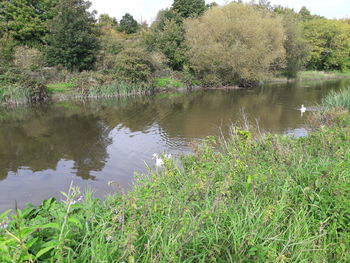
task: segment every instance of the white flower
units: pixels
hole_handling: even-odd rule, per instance
[[[0,229],[4,230],[7,229],[8,225],[8,223],[4,222],[2,223],[0,223]]]

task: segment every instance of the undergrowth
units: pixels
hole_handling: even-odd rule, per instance
[[[323,105],[328,108],[343,108],[349,110],[350,110],[350,87],[346,89],[339,92],[336,92],[332,91],[323,101]]]

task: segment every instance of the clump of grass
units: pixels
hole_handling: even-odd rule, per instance
[[[335,92],[333,91],[327,96],[323,99],[323,104],[326,108],[330,109],[331,108],[341,108],[345,109],[350,110],[350,87],[346,89],[339,92]]]
[[[75,81],[68,81],[70,82],[65,82],[49,84],[47,85],[49,94],[58,93],[66,93],[72,91],[76,86],[76,85]]]
[[[124,95],[143,93],[151,92],[153,88],[144,85],[140,85],[127,83],[123,82],[118,82],[120,83],[112,83],[107,85],[101,86],[93,86],[88,89],[89,93],[88,91],[89,96],[96,97],[110,97]]]
[[[14,104],[22,104],[27,102],[28,100],[28,90],[24,89],[20,84],[12,84],[14,85],[9,85],[1,87],[0,88],[0,101],[1,103]]]
[[[184,88],[186,85],[182,82],[178,80],[176,80],[170,77],[166,77],[162,78],[156,78],[155,81],[154,85],[157,87],[162,88]]]
[[[51,199],[38,207],[30,206],[13,216],[6,214],[0,215],[0,261],[5,262],[177,262],[350,262],[350,211],[349,207],[350,193],[350,121],[348,116],[347,125],[324,126],[307,137],[296,139],[281,135],[268,134],[257,138],[248,131],[233,129],[231,138],[225,141],[210,137],[194,150],[194,154],[183,157],[181,166],[171,159],[166,159],[163,170],[151,172],[150,176],[141,177],[133,190],[125,195],[116,194],[103,201],[95,200],[89,194],[82,203],[76,202],[80,194],[76,189],[66,196],[66,202],[59,203]]]

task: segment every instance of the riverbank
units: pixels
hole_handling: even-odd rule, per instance
[[[350,78],[350,71],[343,72],[337,71],[328,71],[330,72],[324,71],[300,71],[296,79],[289,79],[283,76],[277,77],[272,78],[265,82],[270,83],[284,83],[296,81],[306,82],[313,81],[331,80],[344,79]]]
[[[51,198],[38,207],[30,206],[13,216],[4,214],[0,216],[0,262],[44,262],[55,261],[78,262],[151,262],[155,261],[178,262],[302,262],[346,262],[350,260],[348,248],[350,244],[349,206],[350,156],[350,119],[348,111],[331,109],[339,104],[328,105],[329,111],[313,115],[309,121],[314,131],[309,136],[297,139],[282,135],[264,134],[234,128],[228,140],[208,137],[202,145],[194,146],[194,154],[182,157],[180,167],[174,159],[165,159],[164,168],[151,172],[150,176],[140,177],[133,191],[124,194],[116,182],[109,182],[119,193],[102,201],[93,198],[91,194],[84,194],[74,187],[64,196],[65,202],[57,202]]]
[[[162,92],[171,92],[185,90],[189,88],[193,90],[206,89],[214,90],[215,89],[237,89],[241,88],[237,86],[211,87],[202,87],[200,82],[192,78],[181,76],[173,76],[156,78],[153,83],[140,85],[114,81],[107,75],[84,72],[80,74],[68,76],[68,80],[63,81],[62,77],[58,77],[59,81],[45,81],[46,75],[53,73],[49,70],[39,78],[38,75],[34,81],[35,85],[27,85],[28,80],[23,76],[17,76],[21,73],[12,74],[14,79],[22,79],[22,81],[16,81],[12,83],[8,83],[0,88],[0,102],[3,104],[25,104],[33,100],[33,96],[35,101],[45,101],[49,99],[56,101],[63,101],[73,99],[112,97],[116,97],[134,95],[143,95]],[[329,72],[305,71],[300,73],[298,79],[289,79],[281,77],[272,78],[266,83],[285,83],[293,81],[297,81],[306,82],[314,80],[333,80],[345,78],[350,78],[350,72],[340,73],[342,72]],[[40,83],[40,87],[39,92],[37,83]]]

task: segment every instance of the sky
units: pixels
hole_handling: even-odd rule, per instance
[[[92,3],[92,9],[96,10],[100,14],[104,13],[117,18],[119,20],[127,12],[134,16],[137,21],[146,21],[149,23],[153,21],[160,9],[164,9],[171,6],[174,0],[90,0]],[[292,8],[297,11],[299,11],[301,7],[306,6],[311,12],[313,14],[324,16],[328,18],[350,18],[350,0],[278,0],[269,0],[274,5],[280,5]],[[216,0],[216,2],[221,5],[231,2],[228,0]],[[206,1],[209,3],[214,1]]]

